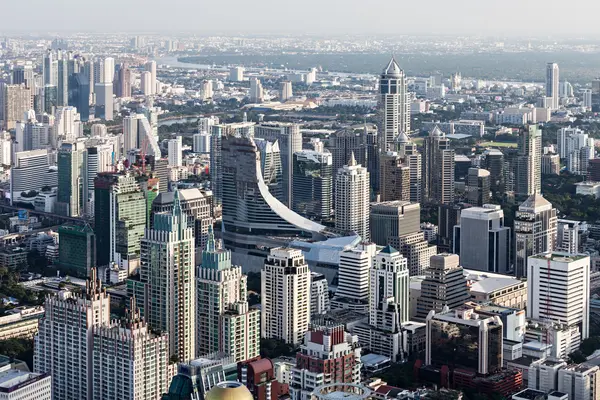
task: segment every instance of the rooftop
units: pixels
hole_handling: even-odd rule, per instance
[[[585,254],[575,254],[560,252],[554,252],[550,253],[547,253],[530,256],[530,258],[536,259],[549,260],[557,262],[563,262],[567,263],[575,261],[580,260],[589,256]]]
[[[540,395],[542,399],[546,399],[546,393],[541,391],[530,389],[526,389],[514,395],[513,396],[514,399],[519,399],[534,400],[540,397]]]
[[[522,284],[522,281],[514,278],[506,277],[507,278],[490,277],[474,283],[471,285],[470,292],[491,293],[509,287]]]

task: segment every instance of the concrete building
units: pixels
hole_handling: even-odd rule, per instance
[[[395,141],[401,132],[408,134],[411,130],[410,119],[410,105],[409,96],[405,73],[399,66],[393,57],[384,70],[379,81],[379,94],[378,107],[379,125],[378,123],[379,146],[382,152],[393,151],[395,146]]]
[[[123,118],[123,150],[124,154],[128,154],[132,150],[138,149],[143,153],[150,156],[153,156],[157,159],[161,157],[161,152],[158,143],[158,136],[146,115],[142,114],[134,114]]]
[[[425,139],[424,144],[424,152],[423,157],[424,161],[422,174],[424,191],[423,196],[424,201],[440,204],[448,204],[454,202],[454,183],[455,153],[450,147],[449,140],[441,130],[436,126]]]
[[[19,338],[32,339],[37,334],[39,321],[38,320],[44,316],[44,308],[41,306],[31,307],[23,306],[9,310],[7,314],[0,318],[0,340],[5,340],[13,338]]]
[[[409,272],[406,259],[401,255],[399,251],[388,245],[375,255],[373,270],[370,271],[370,301],[369,324],[377,328],[390,332],[399,332],[402,324],[406,323],[409,319]]]
[[[46,186],[52,187],[57,186],[58,180],[57,169],[52,167],[49,152],[45,150],[37,150],[18,152],[14,154],[10,178],[11,205],[19,198],[21,193],[33,190],[37,191]]]
[[[354,155],[352,155],[349,164],[344,166],[337,171],[335,186],[336,186],[335,207],[335,225],[336,229],[356,232],[364,240],[369,240],[369,174],[366,169],[356,162]]]
[[[558,386],[558,372],[563,368],[567,366],[567,363],[561,360],[547,359],[545,358],[534,361],[529,367],[528,375],[528,388],[530,389],[542,391],[544,393],[548,393],[557,390]]]
[[[292,210],[305,217],[313,220],[320,221],[330,218],[333,206],[332,201],[333,182],[332,159],[331,153],[327,152],[320,152],[312,150],[303,150],[294,153],[293,157],[292,180]]]
[[[323,315],[329,312],[330,308],[329,293],[329,287],[325,275],[314,272],[311,272],[311,292],[310,296],[311,300],[311,319],[313,319],[319,315]]]
[[[253,77],[251,78],[250,79],[250,87],[249,98],[251,103],[262,103],[264,100],[264,93],[263,88],[261,82],[258,78]]]
[[[370,272],[372,268],[374,257],[376,253],[376,244],[364,242],[354,248],[345,250],[341,252],[339,258],[338,281],[338,285],[335,296],[332,300],[331,305],[331,309],[341,309],[346,308],[365,313],[368,311],[370,290]]]
[[[481,168],[469,168],[468,172],[466,189],[467,193],[467,201],[474,206],[483,206],[484,204],[488,204],[491,199],[491,194],[490,190],[491,186],[491,181],[490,172]]]
[[[168,142],[168,160],[169,166],[173,166],[180,167],[183,165],[182,144],[182,136],[179,136],[174,139],[170,139]]]
[[[586,364],[571,364],[558,370],[558,391],[567,394],[569,399],[597,399],[600,395],[600,369],[598,366]]]
[[[28,370],[23,370],[9,363],[0,367],[0,399],[5,400],[52,400],[52,379],[49,373],[33,373]]]
[[[380,179],[379,184],[380,196],[380,200],[384,202],[397,200],[410,201],[410,167],[403,164],[402,159],[397,152],[387,152],[381,154],[379,162],[380,168],[379,175]]]
[[[461,263],[464,268],[490,272],[507,273],[511,270],[510,252],[511,248],[511,230],[504,225],[504,215],[501,206],[486,204],[482,207],[474,207],[463,210],[461,214],[460,225],[454,226],[454,252],[460,256]]]
[[[149,71],[145,71],[141,73],[140,78],[140,88],[144,96],[149,96],[153,94],[152,79],[152,75]]]
[[[543,154],[541,158],[541,165],[542,175],[559,175],[560,171],[560,158],[558,154],[553,154],[549,153],[547,154]]]
[[[541,195],[536,193],[530,197],[520,205],[514,219],[515,243],[514,258],[515,272],[517,277],[526,277],[527,269],[527,261],[528,257],[553,250],[556,242],[557,210],[545,199]]]
[[[239,66],[234,67],[230,68],[229,75],[229,80],[233,82],[242,82],[244,79],[244,68]]]
[[[280,83],[279,94],[279,98],[281,102],[285,102],[293,97],[293,91],[292,82],[290,81],[283,81]]]
[[[145,65],[145,71],[149,72],[150,74],[150,93],[148,94],[156,94],[157,90],[157,66],[156,61],[152,60],[149,60]]]
[[[379,246],[386,246],[392,239],[414,233],[419,232],[420,228],[420,205],[417,203],[412,203],[408,201],[399,200],[395,201],[387,201],[375,203],[371,203],[370,222],[371,240]]]
[[[65,216],[76,217],[83,215],[85,205],[82,197],[84,180],[87,166],[83,164],[86,150],[83,142],[63,142],[58,152],[58,194],[56,208],[57,213]]]
[[[562,219],[557,219],[557,233],[556,238],[555,251],[566,253],[575,254],[580,252],[580,239],[581,221],[577,221]]]
[[[542,131],[535,125],[530,125],[519,135],[518,152],[516,160],[516,167],[515,171],[516,180],[515,191],[517,195],[524,196],[530,196],[536,193],[541,193],[541,167],[542,145]]]
[[[420,203],[422,194],[422,163],[421,154],[418,150],[416,144],[410,140],[406,133],[401,133],[396,139],[396,145],[399,156],[403,158],[403,163],[410,168],[410,201]]]
[[[559,81],[559,69],[558,64],[554,63],[548,63],[546,67],[546,96],[549,100],[551,109],[556,110],[559,108]]]
[[[590,89],[583,89],[581,90],[582,96],[582,104],[586,109],[591,110],[592,108],[592,90]]]
[[[11,130],[15,128],[17,121],[21,121],[23,119],[23,115],[29,110],[33,109],[32,99],[33,99],[32,89],[28,88],[25,84],[20,84],[12,85],[2,82],[0,85],[0,128],[6,130]]]
[[[310,272],[301,251],[289,248],[276,248],[271,250],[261,272],[261,332],[264,338],[276,338],[294,345],[300,344],[304,335],[309,328],[310,316]]]
[[[113,82],[102,83],[100,82],[95,84],[95,96],[96,100],[95,109],[95,117],[108,121],[112,121],[114,117],[113,89]]]

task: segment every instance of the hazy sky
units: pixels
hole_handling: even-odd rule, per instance
[[[576,0],[566,2],[562,0],[306,0],[39,0],[0,0],[2,13],[0,33],[6,30],[32,32],[79,31],[113,32],[132,31],[156,32],[161,31],[183,31],[243,33],[281,33],[346,34],[381,33],[400,34],[460,34],[523,35],[544,37],[558,35],[584,35],[600,39],[600,25],[597,21],[600,10],[600,0]]]

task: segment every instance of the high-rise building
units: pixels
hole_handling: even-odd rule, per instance
[[[158,145],[158,136],[154,131],[147,117],[143,114],[134,114],[134,115],[123,117],[123,150],[125,154],[134,149],[138,149],[147,155],[153,156],[156,158],[161,158],[161,153],[160,148]]]
[[[309,330],[310,316],[310,272],[301,250],[286,248],[276,248],[271,250],[261,272],[261,334],[266,338],[274,338],[282,340],[290,344],[296,345],[301,343],[305,333]]]
[[[146,200],[138,182],[134,176],[129,174],[99,173],[94,182],[94,206],[95,228],[97,247],[97,262],[99,266],[104,266],[114,262],[132,271],[138,266],[140,255],[140,243],[146,227],[146,213],[147,207]]]
[[[401,132],[396,140],[397,152],[403,159],[403,163],[410,168],[410,202],[420,203],[422,199],[422,161],[421,154],[418,150],[416,144],[410,140],[406,133]]]
[[[369,174],[366,168],[359,165],[352,154],[349,164],[344,166],[337,171],[335,186],[336,186],[335,209],[335,225],[336,229],[355,232],[364,240],[369,240]]]
[[[594,399],[600,396],[600,389],[599,385],[600,379],[600,369],[597,365],[581,364],[572,364],[558,370],[558,391],[567,395],[569,399]]]
[[[333,174],[332,165],[332,155],[328,152],[320,152],[312,150],[304,150],[295,152],[293,156],[292,179],[293,184],[292,193],[292,209],[296,212],[305,217],[313,220],[322,221],[331,217],[332,203]]]
[[[102,144],[92,147],[88,147],[84,153],[84,172],[83,181],[82,200],[84,212],[87,216],[94,217],[94,182],[97,175],[103,172],[110,172],[113,170],[114,156],[114,150],[112,144]]]
[[[141,90],[143,95],[148,96],[152,95],[153,94],[152,87],[152,76],[150,72],[146,71],[145,71],[141,73],[140,78],[140,88]]]
[[[366,137],[363,131],[355,131],[346,129],[337,131],[331,134],[327,143],[327,147],[332,154],[332,169],[335,175],[339,169],[350,162],[351,155],[353,154],[358,164],[366,166],[368,162]]]
[[[230,81],[235,82],[242,82],[244,79],[244,68],[240,66],[238,66],[230,68],[229,79]]]
[[[48,50],[45,55],[43,61],[43,81],[44,85],[57,85],[58,79],[58,64],[54,52]]]
[[[45,148],[44,150],[37,150],[18,152],[14,153],[13,164],[11,171],[10,179],[11,204],[19,198],[21,193],[33,190],[38,190],[45,186],[57,186],[57,170],[50,168],[50,156]]]
[[[281,102],[285,102],[293,97],[293,91],[292,82],[290,81],[283,81],[280,83],[279,94],[279,98]]]
[[[541,158],[541,175],[559,175],[561,166],[560,165],[560,158],[558,154],[549,153],[547,154],[543,154]]]
[[[530,196],[535,193],[541,193],[541,167],[542,145],[542,134],[540,129],[535,125],[530,125],[519,135],[518,153],[516,163],[516,183],[515,191],[517,195],[526,196]]]
[[[95,96],[96,100],[95,111],[95,117],[108,121],[112,121],[114,112],[113,95],[113,85],[112,81],[105,83],[100,82],[95,84]]]
[[[421,283],[421,293],[417,301],[416,319],[425,320],[430,311],[441,312],[445,306],[451,309],[455,309],[462,306],[469,300],[470,296],[468,291],[467,282],[463,273],[463,268],[459,266],[459,257],[455,254],[442,253],[431,257],[430,268],[426,271],[427,277]]]
[[[57,213],[63,215],[73,217],[81,216],[84,212],[84,203],[82,197],[85,171],[84,160],[85,146],[83,142],[63,142],[58,153],[58,178]]]
[[[460,224],[460,214],[463,209],[470,207],[470,205],[463,203],[438,206],[438,236],[437,245],[441,252],[449,252],[453,251],[454,226]]]
[[[69,78],[69,67],[68,69],[69,61],[68,54],[64,52],[58,52],[59,59],[57,61],[57,84],[56,82],[57,90],[57,96],[58,106],[68,106],[68,96],[69,88],[68,90]]]
[[[312,323],[309,330],[304,334],[305,338],[304,342],[296,356],[296,366],[291,369],[292,381],[290,385],[290,400],[311,400],[313,391],[319,386],[333,384],[359,384],[361,380],[361,348],[357,337],[346,333],[342,324],[331,325],[323,323]]]
[[[436,368],[448,368],[453,371],[458,368],[469,371],[473,371],[479,375],[487,375],[500,371],[503,366],[503,325],[499,316],[490,317],[480,316],[471,308],[464,307],[451,311],[447,306],[444,310],[433,312],[426,319],[426,348],[425,365],[432,366]]]
[[[580,239],[581,221],[568,220],[564,219],[557,219],[557,230],[555,251],[566,253],[575,254],[580,252]]]
[[[96,267],[96,244],[94,232],[90,226],[86,224],[84,227],[64,225],[59,227],[58,231],[60,244],[59,249],[59,257],[58,262],[61,268],[78,277],[88,277],[91,269]]]
[[[379,100],[378,104],[379,124],[379,146],[382,152],[394,150],[396,137],[402,132],[408,134],[410,131],[410,105],[406,79],[404,72],[398,65],[394,58],[392,58],[383,72],[379,81]]]
[[[528,258],[527,275],[527,318],[546,323],[551,322],[564,324],[571,328],[572,337],[568,339],[570,346],[560,357],[564,357],[579,349],[580,341],[589,337],[589,329],[590,257],[583,254],[574,254],[547,252],[542,254],[533,255]]]
[[[202,261],[197,274],[197,301],[196,308],[197,316],[196,320],[197,340],[196,348],[198,355],[203,355],[218,352],[223,352],[234,357],[235,363],[259,357],[260,331],[260,311],[256,309],[249,309],[247,299],[247,277],[242,274],[241,266],[233,266],[231,262],[231,251],[217,247],[211,227],[206,248],[202,253]]]
[[[33,100],[32,90],[25,86],[25,84],[11,85],[1,82],[0,85],[0,128],[6,130],[10,130],[15,128],[17,121],[23,120],[23,115],[29,110],[33,109],[32,98]]]
[[[454,176],[455,162],[454,158],[455,154],[454,150],[450,148],[449,140],[441,130],[436,126],[425,139],[424,143],[423,168],[422,176],[424,192],[423,199],[428,202],[442,204],[451,204],[454,200]]]
[[[370,281],[370,274],[376,252],[376,245],[373,243],[363,242],[354,248],[342,251],[340,255],[338,274],[338,285],[335,296],[332,300],[331,305],[332,309],[348,308],[363,313],[367,313],[369,309]]]
[[[183,165],[182,144],[182,136],[178,136],[174,139],[170,139],[168,142],[168,156],[169,166],[174,166],[179,167]]]
[[[420,205],[417,203],[413,203],[406,201],[399,200],[395,201],[391,201],[375,203],[371,203],[370,220],[370,228],[371,232],[370,237],[373,242],[380,246],[385,246],[389,244],[391,239],[414,233],[419,232],[420,228]]]
[[[145,65],[145,71],[149,72],[150,74],[150,93],[148,94],[156,94],[157,89],[157,66],[156,61],[152,60],[149,60]]]
[[[212,99],[214,95],[213,86],[213,81],[211,80],[206,80],[202,81],[202,87],[201,92],[202,100],[207,101],[208,101]]]
[[[57,295],[48,295],[44,304],[45,311],[44,316],[39,321],[39,331],[35,338],[34,365],[34,371],[38,373],[50,373],[52,380],[52,398],[57,399],[77,400],[93,398],[93,383],[94,361],[93,351],[94,337],[94,326],[110,325],[110,297],[102,287],[100,281],[96,280],[95,269],[86,285],[86,291],[82,294],[78,294],[65,290],[59,291]]]
[[[509,227],[504,226],[504,214],[500,206],[487,204],[482,207],[472,207],[461,211],[460,224],[454,227],[454,252],[460,256],[461,263],[464,268],[482,271],[506,274],[510,272],[511,268],[510,252],[511,246],[511,231]]]
[[[379,187],[381,201],[396,201],[394,200],[410,201],[411,184],[410,179],[411,171],[409,166],[403,164],[403,159],[398,153],[389,151],[381,154],[379,163],[380,167],[379,176],[380,176]]]
[[[154,329],[168,333],[169,341],[169,354],[184,363],[196,357],[196,298],[195,259],[193,229],[188,227],[187,216],[182,210],[177,190],[174,195],[174,207],[172,213],[159,213],[154,216],[153,227],[147,230],[141,242],[141,256],[140,279],[145,286],[144,314],[150,326]]]
[[[117,74],[117,78],[115,81],[116,90],[115,91],[116,97],[123,98],[127,98],[131,97],[132,79],[132,74],[127,63],[120,63]]]
[[[89,104],[90,92],[89,79],[84,73],[75,73],[69,77],[69,84],[68,105],[76,108],[80,115],[80,119],[85,122],[89,120],[90,108]]]
[[[491,186],[490,172],[481,168],[469,168],[468,172],[466,190],[467,188],[467,198],[468,202],[475,206],[479,206],[480,207],[490,202],[491,196],[490,188]]]
[[[526,277],[527,269],[527,260],[530,256],[542,253],[553,251],[556,242],[557,222],[557,210],[545,199],[539,194],[534,194],[521,204],[515,215],[514,221],[515,243],[514,257],[515,273],[517,277]]]
[[[556,110],[559,108],[559,69],[558,64],[554,63],[548,63],[546,67],[546,96],[548,99],[551,109]]]
[[[263,88],[261,82],[258,78],[252,77],[254,78],[250,78],[250,87],[249,98],[251,103],[262,103],[264,100],[264,95]]]
[[[311,302],[311,319],[314,319],[316,316],[325,314],[330,311],[329,290],[328,282],[325,275],[313,272],[311,272],[311,292],[310,296]]]
[[[277,141],[279,145],[283,180],[283,198],[282,202],[290,209],[293,203],[293,158],[295,153],[302,150],[302,135],[299,124],[289,123],[262,123],[254,127],[254,137],[268,140],[272,142]]]
[[[195,153],[199,153],[209,155],[210,153],[210,134],[206,133],[198,133],[193,135],[192,140],[193,140],[192,145],[192,151]]]
[[[485,151],[483,160],[482,165],[490,174],[490,187],[492,191],[497,192],[504,192],[504,154],[500,150],[494,149],[489,149]]]
[[[401,325],[409,320],[409,271],[407,265],[407,260],[395,249],[388,245],[375,255],[373,268],[370,272],[370,302],[369,325],[392,332],[400,331]]]

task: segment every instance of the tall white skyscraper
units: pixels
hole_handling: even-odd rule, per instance
[[[340,254],[340,259],[338,273],[338,285],[335,296],[332,300],[331,305],[332,309],[350,308],[359,312],[368,313],[370,289],[370,272],[372,268],[374,257],[376,253],[376,247],[375,243],[363,242],[354,248],[342,251]]]
[[[152,80],[151,73],[147,71],[145,71],[141,73],[140,78],[140,88],[142,92],[142,94],[148,96],[153,94],[152,85]]]
[[[549,100],[551,109],[556,110],[559,108],[559,68],[557,63],[548,63],[546,69],[546,96]]]
[[[229,79],[230,81],[235,82],[240,82],[244,80],[244,68],[240,66],[238,66],[230,68]]]
[[[592,90],[590,89],[582,89],[582,105],[589,110],[593,109],[592,108]]]
[[[293,97],[293,91],[292,82],[290,81],[284,81],[280,83],[280,88],[279,95],[280,101],[284,102]]]
[[[103,66],[103,70],[101,74],[101,83],[108,83],[112,84],[114,80],[115,70],[115,62],[114,58],[110,57],[108,57],[104,59]]]
[[[123,118],[123,150],[126,155],[130,150],[137,149],[143,150],[148,155],[152,155],[156,158],[161,158],[161,152],[158,143],[158,137],[155,133],[147,117],[143,114],[134,114]]]
[[[195,301],[196,297],[194,235],[193,228],[189,227],[187,220],[188,216],[182,211],[178,191],[175,191],[173,213],[155,213],[153,228],[147,229],[141,243],[141,280],[146,286],[147,297],[144,302],[145,309],[144,314],[147,321],[153,329],[169,333],[169,354],[176,357],[181,362],[186,362],[195,358],[196,332],[196,318]]]
[[[527,318],[545,322],[564,324],[570,328],[571,337],[564,339],[570,344],[560,356],[565,357],[579,348],[580,341],[589,337],[590,259],[589,255],[549,252],[543,254],[535,255],[528,258],[527,289]],[[557,342],[555,346],[561,346]]]
[[[156,61],[153,60],[149,61],[145,64],[145,71],[149,72],[150,74],[150,93],[148,94],[155,94],[156,92],[157,78],[157,66]]]
[[[213,84],[212,80],[204,80],[202,83],[202,99],[205,101],[213,98]]]
[[[261,333],[264,338],[277,338],[294,345],[301,344],[305,333],[308,329],[310,321],[310,272],[301,250],[286,248],[276,248],[271,250],[261,272]]]
[[[404,71],[400,68],[394,58],[392,58],[383,72],[380,78],[379,85],[379,100],[378,104],[379,124],[379,144],[381,151],[395,151],[394,144],[396,138],[401,132],[410,133],[410,106],[406,79]]]
[[[56,110],[54,129],[54,134],[57,140],[70,141],[74,141],[83,134],[80,116],[77,111],[77,108],[73,107],[61,107]]]
[[[177,136],[177,137],[168,141],[168,162],[169,166],[176,166],[178,167],[183,165],[182,146],[182,136]]]
[[[366,168],[357,163],[353,152],[349,164],[342,167],[337,173],[335,184],[335,228],[347,231],[353,231],[360,235],[363,240],[369,240],[369,174]]]
[[[250,79],[250,90],[249,94],[250,102],[255,103],[260,103],[264,101],[264,95],[263,88],[261,82],[258,78],[254,77]]]

